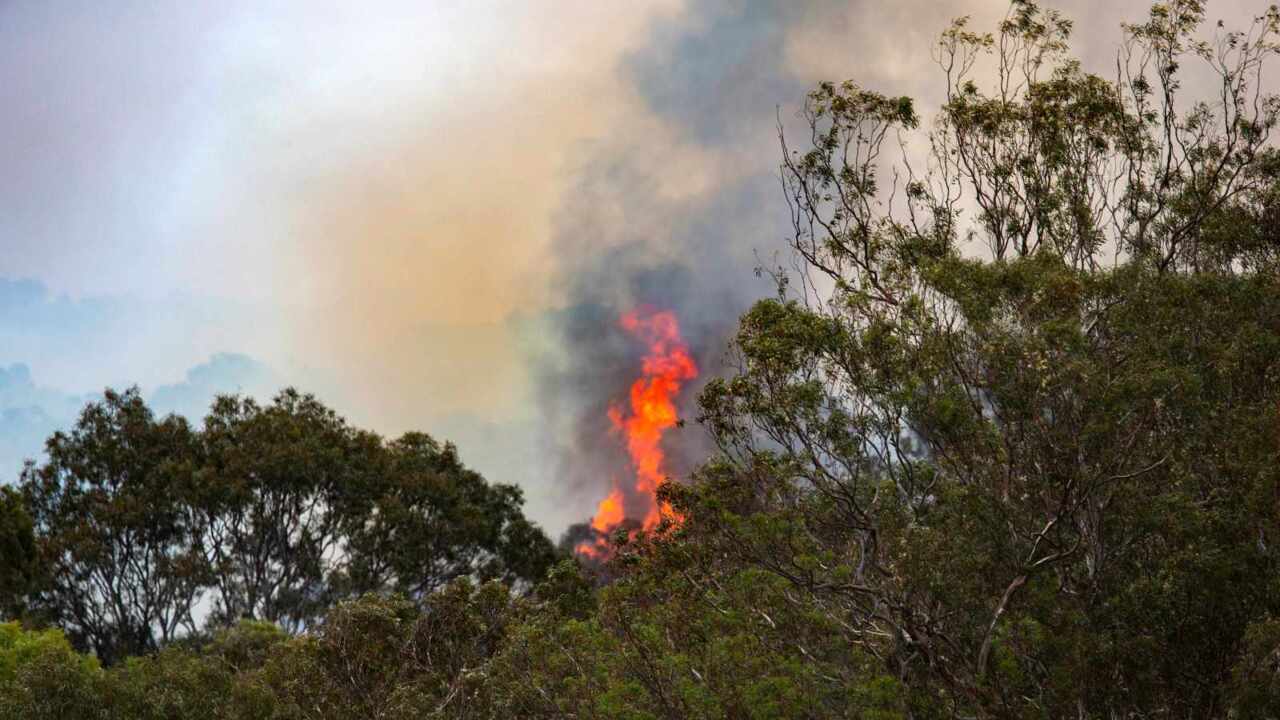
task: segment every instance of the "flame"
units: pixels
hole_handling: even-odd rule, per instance
[[[590,525],[602,535],[594,542],[579,543],[577,553],[598,559],[608,553],[607,536],[627,518],[636,518],[646,530],[656,527],[666,511],[655,498],[657,488],[666,476],[664,451],[661,446],[663,434],[679,422],[675,402],[684,382],[698,377],[698,368],[681,336],[677,319],[671,311],[644,310],[628,312],[619,319],[622,328],[645,343],[648,349],[641,366],[641,375],[630,387],[628,408],[613,405],[608,412],[609,421],[624,439],[635,475],[631,493],[624,491],[615,477],[612,491],[599,505]]]
[[[601,532],[605,532],[621,523],[624,518],[624,500],[620,488],[615,486],[607,498],[601,501],[598,507],[596,515],[592,519],[592,527]]]

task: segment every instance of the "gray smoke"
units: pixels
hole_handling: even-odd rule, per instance
[[[706,153],[733,170],[709,191],[674,197],[662,191],[677,168],[652,168],[652,138],[621,138],[595,150],[558,218],[556,240],[565,307],[549,319],[558,348],[537,358],[541,405],[559,462],[558,484],[586,518],[617,476],[624,488],[631,474],[624,447],[607,420],[608,407],[625,400],[628,387],[638,376],[645,347],[618,327],[621,314],[645,306],[674,312],[700,369],[700,378],[683,391],[678,403],[685,427],[671,430],[664,439],[669,473],[683,478],[710,453],[709,438],[696,423],[696,395],[707,379],[724,371],[725,352],[740,314],[754,301],[772,292],[772,285],[754,271],[781,249],[788,217],[777,179],[776,119],[778,105],[798,106],[810,83],[790,73],[784,53],[787,34],[796,23],[831,3],[696,3],[685,14],[655,26],[647,46],[627,59],[620,70],[638,89],[648,109],[692,152]]]

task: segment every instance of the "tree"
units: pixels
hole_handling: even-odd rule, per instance
[[[507,589],[496,582],[477,586],[464,577],[426,598],[420,606],[401,596],[368,596],[336,605],[314,634],[276,654],[264,669],[264,678],[289,717],[322,720],[351,718],[487,717],[478,688],[485,678],[481,669],[504,638],[509,617],[508,608],[512,598]]]
[[[188,642],[167,647],[150,656],[129,658],[109,669],[100,679],[97,705],[108,720],[167,720],[171,718],[223,720],[265,720],[282,717],[276,695],[263,683],[263,670],[272,658],[287,651],[291,639],[276,626],[258,621],[244,621],[234,626],[218,630],[197,647],[187,647]]]
[[[104,681],[102,706],[111,720],[166,720],[171,717],[186,720],[219,720],[230,716],[235,676],[230,668],[192,651],[170,647],[148,656],[127,658],[110,669]]]
[[[621,538],[608,570],[613,584],[597,591],[572,563],[559,564],[527,595],[469,578],[497,577],[529,585],[546,562],[545,539],[517,513],[519,494],[466,470],[452,447],[414,433],[391,443],[353,429],[313,398],[286,391],[268,408],[234,397],[219,401],[192,451],[152,452],[181,429],[120,398],[89,408],[76,432],[51,442],[50,463],[23,476],[40,551],[97,569],[105,560],[71,541],[90,534],[68,519],[83,508],[88,526],[134,531],[138,489],[159,492],[156,477],[197,511],[162,514],[216,550],[223,614],[274,615],[305,632],[294,638],[249,621],[195,649],[174,648],[102,673],[50,635],[22,645],[57,645],[39,663],[5,662],[19,628],[0,625],[0,715],[121,712],[144,716],[312,717],[780,718],[1275,717],[1280,699],[1280,325],[1280,154],[1270,136],[1280,118],[1280,101],[1262,92],[1263,62],[1280,50],[1280,9],[1272,8],[1247,32],[1197,40],[1203,7],[1193,0],[1155,4],[1146,22],[1128,27],[1114,81],[1088,74],[1068,55],[1069,21],[1018,0],[994,36],[974,33],[960,20],[942,35],[937,55],[949,88],[922,167],[908,151],[889,183],[879,163],[895,137],[906,140],[920,125],[912,102],[845,84],[821,84],[804,107],[813,147],[784,155],[783,175],[793,212],[798,272],[776,271],[780,292],[743,315],[735,341],[736,374],[710,382],[699,402],[718,451],[686,485],[664,484],[658,500],[673,511],[655,530]],[[1217,78],[1213,101],[1183,105],[1183,66],[1199,58]],[[989,59],[995,84],[984,92],[975,78]],[[367,595],[320,611],[325,600],[367,590]]]
[[[341,417],[311,396],[285,389],[266,407],[249,398],[229,396],[216,399],[201,434],[203,461],[197,481],[199,522],[205,559],[211,571],[216,621],[229,624],[241,618],[268,620],[296,630],[318,617],[332,600],[329,573],[343,545],[342,497],[365,481],[362,453],[377,453],[379,439],[350,428]]]
[[[1277,52],[1280,12],[1272,6],[1249,31],[1197,40],[1203,5],[1184,0],[1154,6],[1146,22],[1127,27],[1116,80],[1089,75],[1066,53],[1071,22],[1024,0],[1017,0],[995,36],[972,33],[961,19],[942,35],[938,55],[948,89],[922,174],[908,152],[888,183],[879,162],[894,137],[905,137],[919,125],[913,103],[848,84],[821,84],[804,109],[813,148],[784,152],[783,175],[793,214],[799,274],[777,273],[779,298],[761,302],[743,317],[736,342],[742,373],[708,385],[702,415],[723,453],[691,488],[667,490],[683,522],[672,541],[715,562],[703,583],[754,568],[786,583],[794,611],[812,613],[853,647],[864,648],[904,688],[911,716],[1220,716],[1239,693],[1227,681],[1234,672],[1260,687],[1275,686],[1275,670],[1233,671],[1273,652],[1278,573],[1276,444],[1280,425],[1280,246],[1275,242],[1280,156],[1272,141],[1280,100],[1263,92],[1262,65]],[[1218,80],[1212,101],[1181,105],[1183,66],[1198,59]],[[993,90],[980,89],[978,63],[992,59]]]
[[[24,615],[29,594],[34,591],[39,568],[36,556],[36,547],[32,520],[27,512],[20,493],[8,487],[0,487],[0,618],[15,618]]]
[[[538,580],[555,557],[547,536],[522,516],[520,489],[509,485],[493,485],[461,463],[455,448],[417,432],[388,443],[375,434],[356,430],[313,397],[287,389],[265,408],[246,398],[224,397],[217,400],[202,433],[204,461],[199,478],[203,546],[214,577],[217,617],[223,623],[242,617],[267,620],[297,631],[318,619],[332,602],[370,592],[400,592],[419,601],[460,576],[517,583]]]
[[[374,433],[358,430],[312,396],[287,388],[268,405],[234,395],[218,398],[198,432],[176,415],[156,420],[135,388],[88,405],[74,430],[49,439],[47,463],[24,470],[21,503],[0,494],[0,540],[14,547],[4,555],[7,601],[17,610],[26,594],[34,596],[33,610],[64,628],[77,647],[94,651],[108,666],[126,656],[148,653],[201,629],[232,625],[241,618],[270,621],[295,633],[315,623],[334,602],[369,592],[404,592],[419,602],[452,580],[467,577],[526,586],[540,578],[556,556],[549,539],[521,513],[522,495],[516,486],[492,484],[462,464],[454,447],[413,432],[390,444]],[[196,613],[196,603],[208,592],[210,610]],[[22,548],[34,540],[36,565]],[[39,567],[38,593],[28,591]]]
[[[102,673],[96,659],[76,654],[63,634],[58,630],[26,631],[16,622],[0,623],[0,720],[61,720],[65,718],[82,718],[89,720],[102,717],[101,691]]]
[[[135,388],[122,393],[107,391],[101,401],[88,404],[70,433],[57,432],[46,444],[48,460],[40,465],[29,463],[22,473],[22,490],[35,530],[37,554],[44,578],[32,608],[58,623],[78,646],[92,649],[105,664],[128,655],[146,653],[196,627],[194,610],[204,578],[198,551],[198,538],[187,511],[183,491],[188,487],[195,460],[195,436],[183,419],[172,416],[157,421]]]
[[[518,587],[540,579],[557,556],[548,538],[521,514],[522,494],[517,486],[487,483],[479,474],[463,466],[453,444],[441,445],[425,434],[409,433],[387,445],[384,460],[359,496],[348,498],[352,505],[345,511],[361,521],[351,525],[346,551],[345,568],[350,594],[390,590],[418,600],[461,577],[500,581]]]
[[[797,609],[789,599],[786,581],[754,569],[728,565],[721,554],[703,553],[704,545],[686,537],[628,547],[615,582],[599,592],[598,605],[581,600],[589,587],[586,580],[559,567],[507,635],[507,642],[486,669],[489,717],[556,718],[751,718],[759,720],[793,718],[902,718],[902,688],[859,647],[848,643],[835,620]]]

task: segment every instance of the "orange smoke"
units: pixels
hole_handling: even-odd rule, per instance
[[[577,552],[595,558],[608,554],[607,538],[626,518],[636,519],[645,530],[657,527],[664,511],[655,497],[656,490],[665,477],[665,458],[661,443],[664,432],[678,423],[678,416],[674,401],[684,382],[698,377],[698,369],[680,335],[678,322],[673,312],[642,310],[624,314],[620,320],[621,327],[647,345],[647,352],[642,362],[641,375],[630,387],[628,408],[615,405],[609,409],[608,417],[614,428],[624,438],[635,476],[630,493],[624,491],[615,478],[611,492],[599,505],[590,525],[603,536],[595,542],[583,542],[576,547]]]

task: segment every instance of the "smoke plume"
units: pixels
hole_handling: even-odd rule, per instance
[[[626,399],[629,386],[639,377],[645,347],[619,325],[620,316],[639,307],[670,311],[678,318],[681,334],[702,373],[675,398],[680,418],[689,422],[664,434],[665,471],[677,479],[685,476],[711,451],[706,433],[694,423],[697,392],[707,379],[722,372],[728,342],[743,310],[772,289],[754,270],[780,249],[787,217],[777,178],[776,106],[802,98],[808,82],[788,68],[787,39],[797,24],[829,6],[825,3],[765,8],[755,3],[700,4],[653,27],[650,43],[624,61],[621,71],[638,91],[646,111],[634,133],[618,133],[588,155],[557,218],[554,239],[562,309],[550,318],[556,344],[538,357],[536,381],[552,447],[559,460],[558,482],[567,501],[584,521],[621,477],[632,473],[624,444],[607,415]],[[582,541],[585,528],[574,526],[564,541]]]

